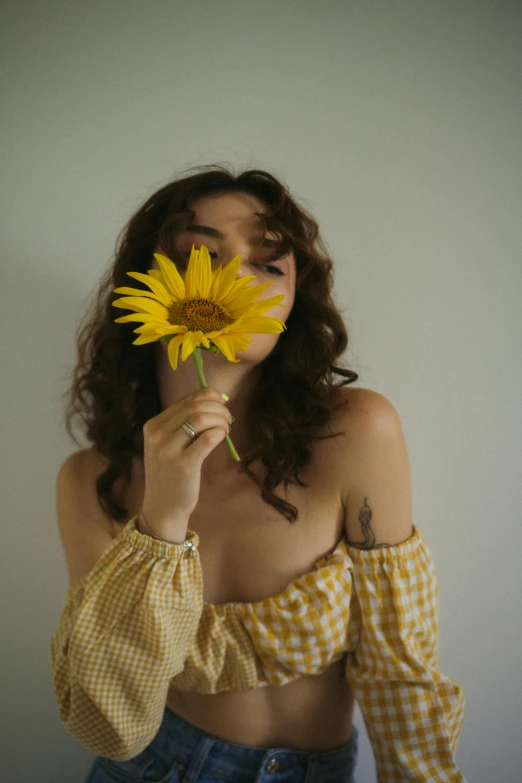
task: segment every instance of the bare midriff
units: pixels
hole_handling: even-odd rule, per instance
[[[335,662],[321,675],[304,677],[282,686],[269,686],[241,692],[226,692],[210,695],[183,692],[170,689],[167,700],[167,707],[187,721],[205,731],[230,742],[266,748],[287,748],[310,752],[337,749],[349,741],[352,731],[354,703],[352,692],[346,680],[341,678],[342,667],[341,662]]]

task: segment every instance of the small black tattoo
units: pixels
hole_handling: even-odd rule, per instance
[[[367,499],[365,496],[363,506],[359,514],[359,520],[361,524],[361,528],[364,538],[364,542],[352,542],[348,540],[349,545],[359,549],[366,550],[392,546],[391,544],[385,543],[375,544],[376,538],[370,524],[372,517],[371,509],[367,503]]]

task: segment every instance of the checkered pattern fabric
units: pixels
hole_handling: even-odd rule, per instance
[[[161,723],[169,687],[209,694],[284,684],[305,675],[317,675],[345,656],[345,673],[360,706],[375,755],[379,783],[465,781],[453,759],[464,715],[464,696],[458,685],[440,672],[438,642],[438,577],[427,544],[415,522],[412,537],[396,546],[365,551],[350,546],[344,537],[334,551],[318,560],[313,570],[291,582],[282,592],[253,603],[210,604],[203,601],[203,577],[198,550],[199,536],[189,529],[188,536],[194,545],[193,557],[182,544],[170,544],[139,533],[137,515],[131,519],[89,573],[67,590],[59,624],[51,639],[50,652],[53,682],[61,720],[69,731],[90,753],[124,761],[140,753],[155,736]]]
[[[465,700],[462,690],[453,680],[441,673],[439,654],[439,601],[437,572],[427,544],[418,527],[414,524],[412,537],[396,546],[369,550],[348,547],[352,565],[353,595],[357,597],[352,606],[350,620],[358,629],[358,639],[346,662],[346,676],[360,706],[376,761],[378,783],[403,783],[408,780],[417,783],[466,783],[463,774],[458,770],[454,757],[464,718]]]

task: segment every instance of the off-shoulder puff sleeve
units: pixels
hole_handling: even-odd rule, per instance
[[[135,757],[152,741],[161,724],[170,680],[183,669],[188,650],[196,633],[203,606],[203,585],[197,534],[189,529],[185,543],[171,544],[144,535],[136,528],[137,516],[131,519],[89,573],[67,590],[59,623],[50,641],[50,656],[53,685],[61,720],[69,732],[91,753],[122,761]]]
[[[378,783],[403,783],[408,780],[417,783],[462,783],[466,780],[457,767],[454,757],[464,717],[465,701],[462,690],[453,680],[441,673],[439,654],[439,600],[437,571],[426,542],[415,522],[412,536],[398,545],[367,550],[347,547],[354,564],[353,573],[354,603],[351,620],[359,627],[358,644],[346,659],[346,676],[361,710],[375,757]]]

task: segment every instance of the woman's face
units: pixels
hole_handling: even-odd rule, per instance
[[[274,317],[286,322],[294,304],[296,271],[294,253],[290,252],[272,263],[273,249],[269,244],[277,236],[269,231],[264,238],[265,247],[252,244],[262,233],[262,225],[255,212],[266,212],[266,205],[253,195],[244,193],[220,193],[203,197],[188,206],[196,212],[193,221],[176,239],[176,249],[185,261],[185,267],[177,269],[184,278],[193,243],[197,250],[203,244],[209,249],[213,270],[225,265],[240,253],[241,261],[238,271],[238,278],[255,275],[257,279],[249,282],[248,287],[271,282],[270,286],[262,292],[257,302],[284,293],[284,301],[262,314]],[[253,342],[236,357],[242,360],[247,359],[257,363],[268,355],[277,342],[280,334],[251,334]],[[152,268],[159,269],[159,264],[154,257]],[[162,253],[158,247],[156,252]]]

